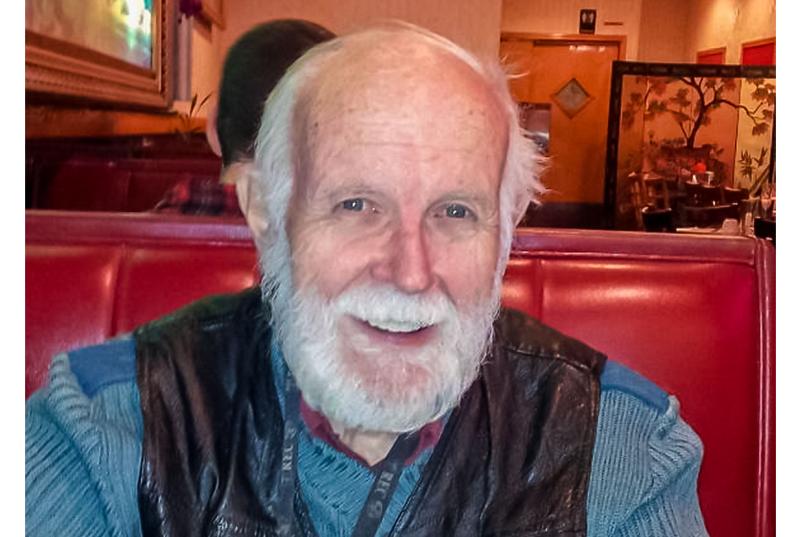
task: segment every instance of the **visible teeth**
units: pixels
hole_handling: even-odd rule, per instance
[[[369,325],[375,328],[386,331],[405,333],[416,331],[427,326],[426,324],[420,321],[403,321],[384,319],[379,320],[365,320]]]

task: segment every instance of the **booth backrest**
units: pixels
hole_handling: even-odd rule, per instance
[[[79,211],[135,212],[151,210],[159,202],[167,190],[180,181],[191,178],[218,180],[221,166],[218,159],[162,158],[107,158],[80,156],[70,158],[58,164],[52,175],[43,174],[32,188],[32,208]]]
[[[704,440],[705,454],[699,485],[701,504],[711,536],[765,537],[774,533],[774,247],[762,241],[733,238],[577,230],[528,229],[517,232],[503,286],[504,305],[527,312],[567,334],[580,339],[654,380],[681,401],[682,415]],[[26,394],[40,386],[53,353],[106,339],[207,294],[236,291],[258,282],[256,257],[248,229],[241,220],[147,215],[29,211],[26,218]]]

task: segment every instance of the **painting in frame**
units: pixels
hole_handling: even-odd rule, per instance
[[[171,103],[171,53],[174,43],[174,0],[27,0],[26,5],[26,92],[53,97],[105,103],[117,107],[167,109]]]

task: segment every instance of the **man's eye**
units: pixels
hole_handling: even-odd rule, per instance
[[[469,215],[470,211],[464,206],[460,204],[449,204],[445,209],[445,213],[447,217],[452,218],[457,218],[461,219],[465,218]]]
[[[345,210],[352,211],[362,211],[364,208],[364,200],[359,198],[351,199],[346,200],[341,203],[341,208]]]

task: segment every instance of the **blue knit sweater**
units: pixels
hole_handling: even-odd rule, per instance
[[[141,534],[137,500],[137,488],[143,427],[135,376],[134,340],[125,338],[55,357],[51,367],[49,384],[30,397],[26,411],[26,535],[92,536],[96,535],[135,536]],[[601,380],[601,405],[588,494],[587,514],[588,536],[684,536],[707,535],[697,501],[696,480],[703,449],[697,435],[678,416],[678,402],[644,378],[614,362],[609,362]],[[374,478],[368,469],[307,432],[301,430],[298,463],[302,493],[319,536],[349,536]],[[386,536],[416,483],[430,454],[430,448],[405,469],[377,534]],[[282,379],[285,366],[279,352],[272,352],[276,379]],[[276,380],[279,394],[283,386]]]

